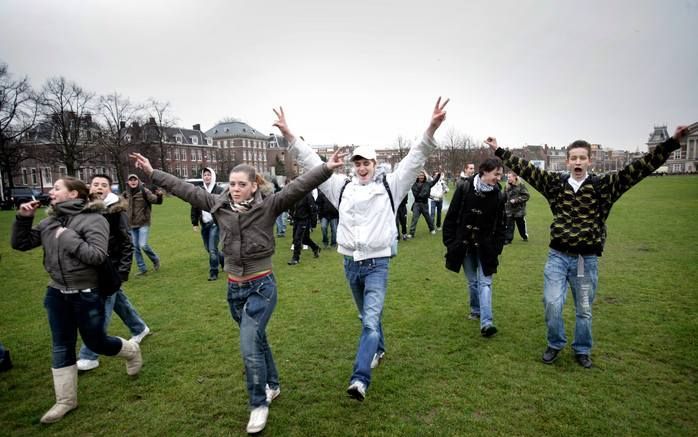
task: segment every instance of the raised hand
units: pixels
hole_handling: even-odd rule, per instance
[[[139,153],[136,152],[129,154],[129,157],[134,160],[135,167],[142,169],[146,175],[150,176],[153,172],[153,168],[150,163],[148,158],[145,157]]]
[[[274,113],[277,117],[277,121],[272,125],[277,127],[284,137],[290,145],[295,140],[295,136],[291,132],[286,121],[284,111],[282,106],[278,110],[273,108]]]
[[[21,204],[17,212],[20,216],[27,217],[32,217],[35,215],[36,211],[40,206],[40,201],[32,201],[25,203]]]
[[[326,163],[329,169],[333,170],[340,167],[344,165],[344,159],[348,154],[345,147],[337,149]]]
[[[444,109],[450,100],[448,97],[442,104],[441,101],[441,97],[439,97],[435,105],[432,115],[430,124],[427,130],[428,135],[432,137],[445,119],[446,117],[446,112]]]
[[[674,134],[673,137],[675,140],[680,141],[688,134],[688,126],[682,125],[678,125],[680,126],[677,126]]]
[[[495,151],[497,150],[499,146],[498,146],[496,138],[490,136],[485,140],[485,144],[489,145],[492,150]]]

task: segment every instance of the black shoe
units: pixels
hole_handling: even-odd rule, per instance
[[[9,350],[5,350],[4,356],[0,358],[0,372],[2,372],[10,370],[13,366],[11,361],[10,352]]]
[[[560,351],[560,350],[552,348],[553,347],[548,347],[544,353],[542,357],[542,359],[543,363],[548,364],[552,364],[557,358]]]
[[[299,260],[293,259],[288,262],[288,265],[295,265],[299,264]]]
[[[210,274],[208,278],[208,281],[214,281],[218,279],[218,275],[216,274]]]
[[[588,354],[576,354],[575,357],[577,363],[586,369],[588,369],[592,367],[592,362]]]
[[[482,328],[481,329],[481,333],[483,337],[490,337],[494,336],[497,332],[497,328],[493,325],[488,325]]]
[[[318,258],[320,253],[321,249],[320,247],[315,248],[317,249],[313,249],[313,254],[314,258]]]

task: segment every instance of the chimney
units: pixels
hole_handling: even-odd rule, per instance
[[[132,123],[132,127],[135,128],[139,128],[139,123],[137,121],[133,121]]]
[[[194,124],[193,126],[193,130],[199,131],[201,130],[200,128],[200,124]]]
[[[124,121],[120,121],[120,127],[121,129],[125,129],[126,127],[126,122]]]
[[[148,124],[153,125],[155,125],[156,124],[155,119],[154,117],[150,117],[148,123]]]

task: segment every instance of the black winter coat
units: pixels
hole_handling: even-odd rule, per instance
[[[199,224],[203,225],[202,214],[202,210],[196,207],[192,206],[190,210],[190,215],[192,226],[198,226]],[[212,189],[211,194],[216,195],[222,194],[224,190],[222,187],[216,184]],[[217,224],[216,220],[214,215],[213,220]],[[204,186],[200,187],[200,188],[205,190]]]
[[[476,192],[473,185],[473,177],[469,177],[467,182],[458,184],[443,224],[443,242],[447,249],[446,260],[446,268],[455,272],[459,272],[465,256],[468,251],[476,251],[485,275],[489,276],[497,272],[498,258],[502,251],[505,237],[505,197],[498,184],[493,191],[482,193]]]

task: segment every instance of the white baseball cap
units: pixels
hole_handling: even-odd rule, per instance
[[[370,160],[376,160],[376,153],[373,147],[363,145],[355,148],[352,153],[351,160],[353,160],[359,157]]]

